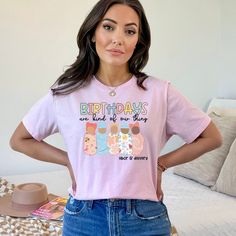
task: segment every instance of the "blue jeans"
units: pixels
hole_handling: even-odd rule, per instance
[[[166,207],[163,202],[158,202],[146,200],[116,199],[92,200],[77,200],[70,196],[67,203],[64,211],[63,228],[63,236],[171,236],[171,226]]]

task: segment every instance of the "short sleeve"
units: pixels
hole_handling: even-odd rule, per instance
[[[167,96],[167,125],[166,129],[168,138],[173,135],[177,135],[181,137],[185,142],[190,143],[194,141],[206,128],[209,124],[211,120],[209,116],[195,106],[169,83],[168,87]]]
[[[51,91],[49,91],[48,94],[43,97],[34,105],[33,106],[25,116],[22,121],[24,125],[27,130],[32,136],[35,139],[39,141],[43,140],[45,138],[50,135],[55,133],[58,132],[58,128],[55,111],[54,107],[53,96]]]

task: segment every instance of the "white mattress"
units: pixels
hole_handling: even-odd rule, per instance
[[[190,180],[173,174],[171,169],[164,173],[162,185],[164,192],[164,201],[168,208],[170,219],[177,229],[179,236],[236,236],[236,198],[212,191],[209,188]],[[9,182],[17,184],[28,182],[41,182],[46,184],[50,193],[57,194],[61,196],[68,196],[67,190],[71,183],[69,175],[66,170],[57,171],[33,174],[9,176],[4,176]]]
[[[162,187],[164,191],[164,201],[169,211],[169,217],[177,229],[179,236],[236,236],[236,197],[231,197],[227,195],[213,191],[209,188],[198,183],[180,176],[173,174],[170,168],[163,176]]]

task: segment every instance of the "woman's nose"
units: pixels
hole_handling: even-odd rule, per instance
[[[122,32],[119,31],[121,30],[117,30],[116,33],[115,31],[112,39],[112,43],[113,45],[117,45],[121,46],[123,43],[123,37]]]
[[[117,39],[113,39],[112,42],[113,45],[117,46],[121,46],[122,44],[122,42],[121,41]]]

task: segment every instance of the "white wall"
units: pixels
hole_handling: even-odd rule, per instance
[[[0,41],[0,84],[1,88],[0,99],[1,110],[0,135],[0,176],[5,175],[36,172],[62,168],[48,163],[41,163],[11,150],[8,144],[10,136],[26,112],[39,98],[45,94],[51,85],[63,71],[66,65],[71,65],[78,53],[76,42],[76,36],[79,28],[84,18],[96,1],[92,0],[88,1],[76,0],[65,1],[49,0],[0,0],[0,30],[1,34]],[[236,49],[235,45],[236,35],[236,1],[231,0],[142,0],[152,31],[152,44],[149,64],[144,71],[165,80],[169,80],[186,96],[195,104],[205,110],[211,98],[216,97],[236,98],[236,86],[235,73]],[[51,143],[63,148],[62,139],[56,135],[47,140]],[[180,140],[173,138],[165,150],[170,150],[177,146]]]

